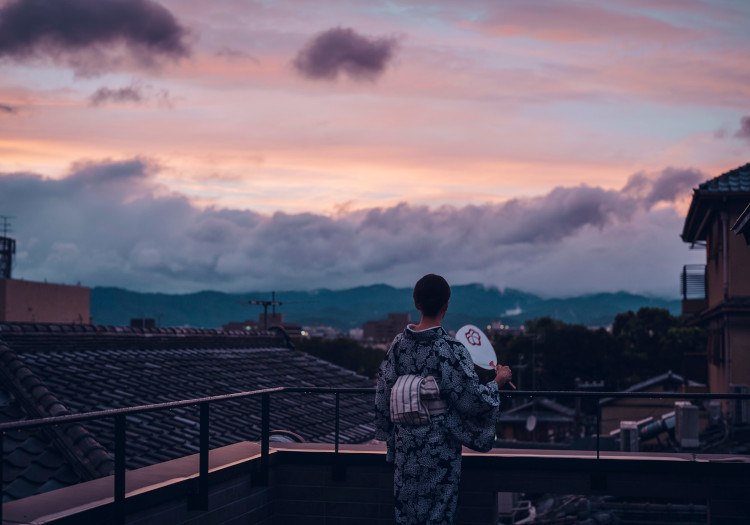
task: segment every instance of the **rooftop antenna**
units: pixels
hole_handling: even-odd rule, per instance
[[[269,306],[272,306],[272,315],[276,316],[275,315],[275,307],[283,305],[283,302],[275,300],[275,290],[272,293],[272,298],[270,301],[266,300],[254,300],[244,301],[245,304],[254,305],[262,305],[264,308],[264,330],[268,330],[268,322],[267,311]]]
[[[15,240],[7,236],[11,232],[10,219],[14,217],[2,215],[0,218],[2,221],[2,230],[3,234],[0,238],[0,278],[10,279],[13,265],[13,257],[15,253],[16,245]]]

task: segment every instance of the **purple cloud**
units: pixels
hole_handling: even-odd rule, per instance
[[[177,60],[188,55],[187,32],[167,9],[152,0],[11,0],[0,8],[0,56],[20,61],[42,57],[71,65],[81,72],[92,72],[104,70],[121,61],[120,48],[124,48],[129,59],[141,66],[154,66],[161,59]]]
[[[173,107],[167,90],[155,90],[149,85],[135,84],[121,88],[114,88],[103,87],[94,92],[89,98],[90,105],[95,106],[99,106],[107,104],[143,104],[155,98],[158,105],[162,107]]]
[[[293,65],[299,73],[311,79],[334,80],[340,75],[346,75],[355,80],[374,80],[382,74],[394,56],[398,46],[397,41],[393,38],[368,38],[357,33],[353,29],[345,28],[333,28],[319,34],[306,44],[293,61]]]
[[[738,138],[750,139],[750,116],[743,116],[740,120],[740,129],[736,132],[734,136]]]
[[[5,104],[0,103],[0,114],[16,114],[18,113],[18,109],[16,107]]]
[[[406,287],[428,270],[445,274],[453,282],[474,282],[552,294],[622,290],[677,294],[677,270],[693,255],[679,239],[683,218],[672,206],[655,206],[687,195],[699,172],[668,169],[652,176],[637,174],[619,191],[588,186],[560,187],[540,197],[515,199],[501,204],[431,208],[406,204],[350,212],[331,217],[312,213],[263,215],[252,211],[194,206],[186,197],[165,191],[155,180],[160,168],[150,160],[139,158],[121,161],[85,162],[75,164],[66,178],[52,179],[29,173],[0,174],[0,189],[6,213],[14,215],[18,242],[16,273],[21,278],[120,286],[137,290],[183,292],[211,289],[234,291],[281,289],[341,288],[379,282]],[[664,189],[670,184],[679,189]]]
[[[143,102],[144,98],[143,94],[140,88],[136,86],[123,87],[125,88],[112,89],[105,87],[100,88],[89,97],[89,100],[92,105],[96,106],[104,104],[108,102],[121,103],[135,103],[137,104]]]

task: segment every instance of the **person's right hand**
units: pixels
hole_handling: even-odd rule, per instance
[[[496,376],[493,380],[497,383],[498,387],[500,387],[512,380],[512,373],[511,369],[507,366],[499,365],[499,363],[496,367]]]

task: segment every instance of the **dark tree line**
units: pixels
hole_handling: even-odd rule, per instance
[[[572,325],[546,317],[526,322],[523,335],[495,335],[493,342],[500,363],[507,364],[514,370],[514,383],[524,390],[576,390],[579,383],[603,382],[602,390],[618,391],[655,376],[671,371],[689,379],[706,382],[706,333],[699,328],[686,326],[682,318],[671,315],[668,310],[657,308],[642,308],[635,312],[629,311],[617,315],[610,331],[602,328],[593,330],[580,325]],[[350,338],[332,339],[303,339],[296,344],[299,349],[370,378],[375,378],[385,353],[382,349],[365,347]],[[492,378],[483,374],[481,379],[488,380]]]
[[[616,315],[611,331],[602,328],[593,330],[580,325],[571,325],[549,318],[543,318],[525,323],[525,332],[521,335],[500,335],[495,337],[494,344],[499,360],[511,366],[523,389],[552,390],[576,390],[579,381],[584,383],[603,382],[603,389],[617,391],[671,370],[689,379],[706,381],[706,333],[699,328],[686,326],[682,318],[671,315],[668,310],[657,308],[642,308],[635,312],[630,311]]]

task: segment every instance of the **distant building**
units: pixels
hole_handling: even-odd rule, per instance
[[[674,399],[603,398],[599,402],[601,413],[601,423],[602,433],[606,434],[618,429],[621,421],[641,421],[650,417],[655,418],[674,409]],[[658,393],[663,392],[684,392],[705,393],[706,385],[685,378],[668,370],[668,372],[651,378],[627,388],[624,392]],[[706,412],[701,412],[702,427],[706,427]]]
[[[315,338],[330,339],[335,339],[342,335],[340,330],[333,327],[327,326],[302,326],[302,336],[305,337]]]
[[[91,324],[90,310],[90,289],[86,287],[2,278],[0,282],[0,322],[59,323]]]
[[[130,328],[152,329],[156,328],[156,324],[155,319],[151,318],[130,318]]]
[[[397,334],[402,332],[411,321],[408,313],[389,313],[387,319],[375,321],[369,321],[364,324],[363,329],[363,339],[370,342],[379,343],[390,342]]]
[[[524,331],[523,326],[517,327],[512,327],[500,320],[492,321],[492,323],[487,327],[487,331],[499,335],[507,335],[518,336],[523,335]]]
[[[703,327],[708,331],[708,381],[712,394],[737,391],[750,385],[750,271],[750,247],[743,236],[732,234],[733,225],[736,234],[745,233],[747,226],[747,208],[750,201],[750,163],[701,184],[695,189],[682,234],[683,242],[706,245],[706,265],[686,266],[682,271],[683,313],[692,315],[691,324]]]
[[[558,443],[571,442],[577,435],[576,411],[546,398],[537,397],[522,405],[503,411],[498,419],[497,430],[498,439],[528,442],[545,442]]]
[[[222,330],[227,331],[255,331],[259,329],[259,325],[257,321],[253,320],[247,320],[239,322],[230,322],[222,326]]]
[[[293,338],[298,338],[302,336],[302,328],[299,324],[285,322],[284,314],[280,313],[272,314],[260,314],[258,321],[248,320],[241,322],[230,322],[222,326],[222,330],[231,330],[252,331],[269,329],[275,327],[279,327],[285,330],[288,335]]]

